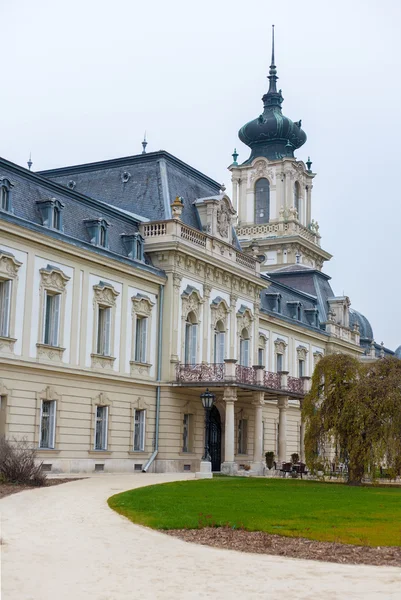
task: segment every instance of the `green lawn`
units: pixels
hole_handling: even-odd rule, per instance
[[[304,537],[316,540],[331,541],[361,545],[401,546],[401,488],[373,487],[351,487],[341,484],[328,484],[309,481],[228,477],[206,480],[184,481],[144,487],[112,496],[108,501],[110,507],[136,523],[158,529],[197,528],[207,523],[215,526],[228,525],[234,528],[242,527],[250,531],[259,530],[287,536]]]

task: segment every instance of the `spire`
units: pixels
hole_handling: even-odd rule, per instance
[[[236,148],[235,148],[233,153],[232,155],[233,159],[233,163],[231,164],[236,165],[238,164],[237,162],[238,154],[236,150]]]
[[[31,154],[30,152],[29,159],[27,162],[27,164],[30,171],[33,163],[31,158]]]
[[[275,59],[274,52],[275,54],[274,39],[274,25],[272,25],[272,48],[271,63],[269,71],[269,75],[268,77],[270,84],[268,93],[277,93],[276,83],[278,78],[277,76],[277,72],[275,64]]]
[[[146,137],[146,130],[144,134],[144,139],[142,143],[143,151],[142,149],[142,154],[146,154],[146,148],[147,144]]]

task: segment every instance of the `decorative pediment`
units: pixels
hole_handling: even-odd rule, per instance
[[[112,285],[106,282],[100,281],[98,285],[93,286],[95,296],[94,300],[99,304],[110,306],[114,306],[116,303],[116,299],[120,292],[116,291]]]
[[[213,328],[215,328],[218,322],[221,321],[224,323],[226,330],[227,328],[227,317],[229,313],[229,308],[227,302],[219,296],[213,300],[211,304],[212,322]]]
[[[247,306],[241,305],[237,313],[237,330],[239,334],[244,328],[249,329],[254,319],[254,317],[251,311]]]
[[[57,267],[48,264],[46,268],[40,269],[41,285],[47,289],[50,289],[61,293],[64,291],[67,283],[70,279],[70,277],[64,274],[62,270]]]
[[[305,346],[299,345],[296,349],[297,355],[297,359],[300,360],[304,360],[304,362],[307,358],[308,350]]]
[[[264,334],[263,333],[259,333],[258,346],[258,347],[263,349],[265,348],[268,341],[268,337]]]
[[[284,339],[278,338],[274,341],[275,348],[275,352],[278,354],[285,354],[286,346],[287,348],[287,344]]]
[[[56,392],[52,386],[48,386],[40,394],[39,393],[40,399],[48,401],[54,400],[58,400],[60,399],[60,395]]]
[[[315,351],[313,354],[313,356],[314,366],[318,365],[317,364],[323,357],[324,356],[322,352],[318,351]]]
[[[6,252],[3,249],[0,253],[0,277],[4,277],[8,279],[17,277],[19,267],[23,264],[15,258],[13,254]]]
[[[150,316],[152,311],[152,307],[156,304],[151,301],[149,297],[138,293],[131,298],[132,302],[132,308],[133,312],[139,315]]]
[[[270,168],[268,168],[267,161],[262,159],[258,159],[254,164],[252,169],[250,173],[250,182],[252,183],[261,178],[267,178],[272,184],[274,177],[274,171]]]
[[[190,312],[194,312],[199,319],[200,314],[200,310],[203,300],[198,290],[188,285],[187,287],[181,295],[182,301],[182,315],[185,320]]]
[[[106,393],[102,392],[101,391],[98,395],[92,398],[92,405],[107,406],[111,407],[113,403],[112,401]]]
[[[135,401],[133,401],[131,405],[133,410],[145,410],[149,408],[149,404],[146,402],[142,396],[138,396]]]

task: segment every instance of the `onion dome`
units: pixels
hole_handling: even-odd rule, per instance
[[[247,163],[258,157],[265,157],[271,160],[275,160],[287,157],[294,157],[294,150],[300,147],[305,143],[307,136],[301,128],[301,120],[295,122],[283,115],[281,106],[284,99],[280,89],[278,92],[276,84],[278,79],[274,55],[274,26],[273,24],[272,43],[272,56],[268,79],[270,83],[268,92],[262,98],[264,110],[260,116],[244,125],[239,131],[238,135],[240,140],[252,149],[251,155]]]

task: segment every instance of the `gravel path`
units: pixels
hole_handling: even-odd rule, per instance
[[[25,491],[0,500],[2,532],[2,597],[6,600],[188,600],[196,599],[241,600],[261,599],[265,600],[332,599],[365,599],[376,598],[401,600],[401,570],[394,568],[344,565],[242,553],[196,545],[133,524],[109,509],[106,502],[110,495],[140,486],[181,479],[192,479],[194,475],[165,475],[149,474],[109,475],[103,474],[63,485]]]

